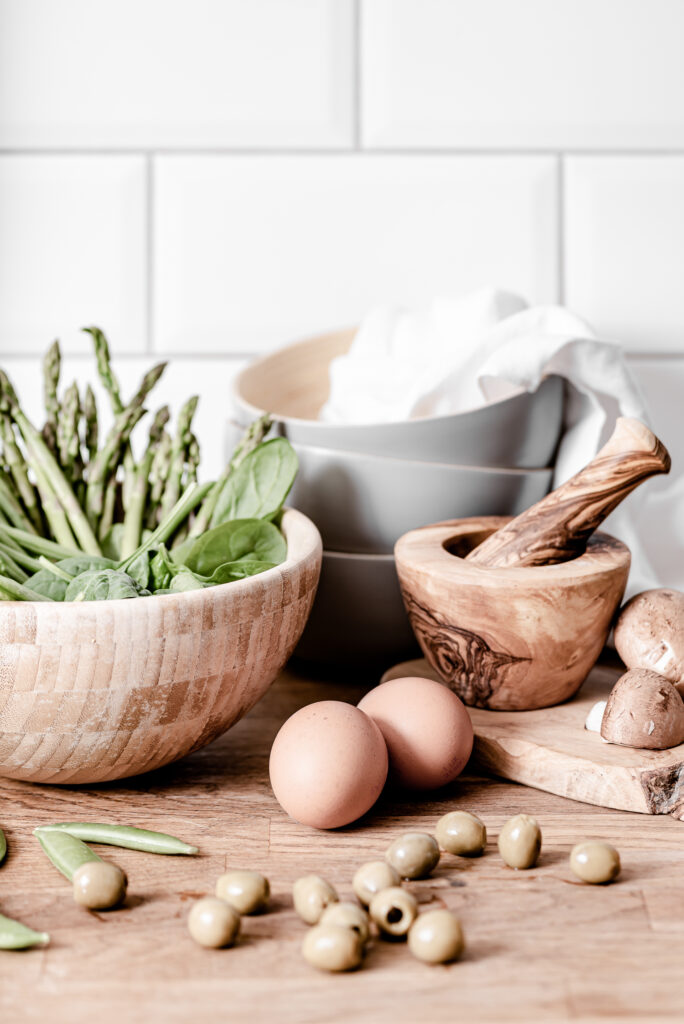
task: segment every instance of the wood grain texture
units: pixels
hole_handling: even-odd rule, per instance
[[[488,568],[473,564],[463,556],[479,542],[510,521],[502,517],[480,517],[438,524],[406,533],[395,545],[395,558],[403,599],[413,628],[425,656],[442,679],[469,705],[500,710],[526,710],[554,705],[574,695],[600,654],[625,588],[631,559],[626,545],[601,532],[591,537],[585,553],[569,562],[537,567]]]
[[[636,486],[655,474],[670,472],[670,457],[665,447],[642,422],[628,418],[618,418],[613,435],[590,463],[562,485],[485,540],[466,556],[470,562],[484,567],[537,566],[552,564],[572,559],[586,550],[588,539],[601,523]]]
[[[0,871],[0,910],[52,933],[50,947],[21,954],[0,953],[0,1018],[4,1024],[158,1024],[219,1019],[254,1024],[431,1024],[525,1022],[680,1022],[684,1017],[684,990],[679,983],[684,925],[684,825],[667,815],[650,817],[594,807],[470,772],[443,791],[418,797],[389,791],[359,824],[337,832],[320,833],[293,823],[276,804],[268,784],[267,761],[271,740],[286,717],[305,704],[324,697],[357,702],[371,680],[336,683],[284,672],[259,704],[222,738],[182,761],[141,778],[86,788],[41,786],[0,780],[0,822],[8,833],[9,857]],[[489,830],[486,856],[472,861],[445,855],[432,878],[409,884],[424,909],[447,906],[461,917],[468,945],[462,962],[434,969],[413,959],[404,943],[372,942],[362,970],[339,978],[317,973],[304,962],[299,951],[306,927],[293,912],[290,886],[299,875],[315,871],[329,877],[344,898],[352,898],[351,879],[358,862],[379,857],[401,829],[432,830],[439,815],[459,807],[481,815]],[[200,845],[198,858],[166,858],[97,846],[97,852],[120,863],[129,875],[129,898],[121,911],[92,914],[74,905],[68,885],[45,859],[30,831],[40,823],[72,819],[102,820],[167,830]],[[243,936],[233,950],[206,951],[192,944],[185,927],[192,900],[212,890],[217,876],[228,867],[252,867],[268,874],[274,893],[269,913],[243,921]],[[515,872],[503,866],[496,849],[497,834],[508,816],[527,811],[539,819],[545,837],[539,865],[529,872]],[[601,837],[619,848],[624,869],[618,882],[605,888],[581,885],[569,872],[568,855],[576,841]]]
[[[291,654],[301,634],[311,608],[320,571],[321,541],[315,526],[299,512],[287,510],[281,524],[289,545],[286,562],[258,576],[205,590],[133,600],[68,604],[0,602],[0,775],[37,782],[82,783],[116,779],[158,768],[208,743],[228,728],[259,700]]]
[[[575,800],[607,807],[649,814],[670,814],[684,820],[684,744],[665,750],[647,750],[605,743],[597,733],[589,732],[583,727],[589,711],[597,701],[606,700],[622,668],[599,667],[594,669],[575,699],[559,706],[535,711],[497,712],[474,708],[470,712],[475,734],[475,757],[481,767],[494,774]],[[424,659],[398,664],[382,678],[395,678],[412,675],[440,678]]]

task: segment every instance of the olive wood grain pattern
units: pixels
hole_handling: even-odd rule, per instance
[[[378,679],[358,670],[338,684],[318,674],[304,676],[285,670],[251,712],[213,744],[152,775],[91,787],[46,787],[0,779],[0,822],[7,833],[9,853],[0,871],[0,911],[52,934],[49,947],[25,953],[0,953],[0,1017],[4,1024],[182,1024],[216,1020],[254,1024],[571,1024],[680,1024],[684,1018],[684,986],[680,985],[684,913],[684,825],[669,815],[638,815],[580,803],[482,774],[475,763],[445,789],[418,795],[388,787],[375,807],[352,827],[321,833],[291,821],[274,800],[268,777],[269,746],[285,719],[305,704],[326,698],[356,702]],[[430,878],[405,884],[425,911],[446,906],[462,920],[467,945],[461,961],[433,968],[413,958],[406,944],[372,939],[361,970],[338,976],[315,971],[300,956],[308,926],[293,911],[292,882],[313,872],[328,878],[344,900],[354,899],[351,883],[355,869],[366,860],[381,859],[390,842],[407,829],[433,833],[439,816],[454,810],[472,811],[485,821],[489,838],[482,858],[443,856]],[[120,864],[130,880],[123,909],[92,914],[75,905],[69,885],[46,859],[31,831],[45,822],[78,819],[140,825],[178,835],[200,846],[198,857],[161,857],[129,850],[95,847],[99,854]],[[266,913],[243,918],[240,937],[232,950],[204,950],[191,941],[186,919],[195,899],[212,893],[219,874],[237,866],[262,871],[271,882],[272,897]],[[544,833],[540,862],[530,871],[511,871],[498,855],[497,838],[504,821],[520,811],[536,816]],[[572,876],[567,859],[574,844],[594,837],[612,843],[620,852],[623,872],[613,885],[587,886]],[[512,730],[519,715],[503,715]]]
[[[655,474],[670,472],[670,457],[665,447],[643,423],[635,419],[619,418],[612,436],[591,462],[571,478],[487,539],[467,556],[470,562],[484,567],[537,566],[561,562],[574,558],[586,549],[588,538],[613,509],[639,484]]]
[[[684,795],[681,784],[684,773],[684,744],[665,750],[645,750],[603,742],[599,734],[584,729],[587,714],[596,702],[606,700],[622,669],[598,666],[591,673],[580,693],[572,700],[556,707],[524,712],[495,712],[477,708],[469,709],[475,735],[474,754],[479,765],[493,774],[572,799],[605,807],[648,814],[669,814],[684,821]],[[382,679],[419,676],[440,680],[439,676],[424,659],[397,664]]]
[[[519,710],[550,706],[571,697],[581,685],[599,655],[624,592],[630,564],[630,552],[623,543],[601,532],[590,538],[586,552],[571,561],[534,567],[490,568],[475,564],[465,557],[470,549],[510,521],[503,517],[483,517],[450,521],[408,532],[395,545],[395,560],[404,602],[413,630],[427,659],[443,679],[466,704],[494,709]]]
[[[320,536],[313,523],[297,511],[287,510],[281,520],[289,551],[284,563],[259,575],[220,586],[184,593],[110,602],[62,603],[0,602],[0,775],[35,782],[88,783],[117,779],[157,768],[198,749],[226,730],[261,698],[292,652],[304,628],[315,594],[322,556]]]

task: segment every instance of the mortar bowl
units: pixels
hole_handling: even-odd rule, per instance
[[[589,539],[585,553],[569,561],[547,566],[492,568],[467,562],[466,554],[511,519],[491,516],[452,520],[405,533],[395,544],[395,557],[402,595],[414,632],[429,663],[457,695],[468,705],[497,710],[532,710],[561,703],[576,694],[602,650],[625,589],[630,565],[630,551],[620,540],[599,531]]]

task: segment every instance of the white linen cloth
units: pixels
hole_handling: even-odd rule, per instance
[[[415,311],[380,306],[365,316],[348,353],[334,360],[330,368],[330,394],[319,418],[336,423],[377,423],[467,411],[523,389],[534,391],[543,378],[556,373],[567,380],[564,430],[555,466],[554,487],[560,484],[587,463],[610,435],[619,414],[650,422],[645,400],[619,345],[599,340],[587,324],[562,306],[529,307],[521,297],[496,289],[483,289],[457,297],[439,297],[425,310]],[[629,544],[633,554],[628,594],[662,584],[684,589],[684,481],[675,479],[672,486],[649,493],[652,482],[643,484],[609,517],[606,528]],[[673,555],[669,560],[662,557],[665,539]]]

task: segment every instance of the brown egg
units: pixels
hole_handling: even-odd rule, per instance
[[[357,707],[375,721],[383,735],[388,749],[391,775],[401,785],[415,789],[428,789],[441,787],[456,778],[464,768],[471,754],[473,742],[473,730],[468,712],[458,697],[446,686],[433,680],[415,677],[408,677],[390,680],[378,686],[365,695]]]
[[[337,701],[321,701],[302,708],[288,719],[277,734],[271,750],[269,770],[274,794],[285,811],[303,824],[322,829],[336,828],[353,822],[369,810],[378,798],[386,780],[388,768],[387,749],[380,730],[369,717],[352,705]]]

